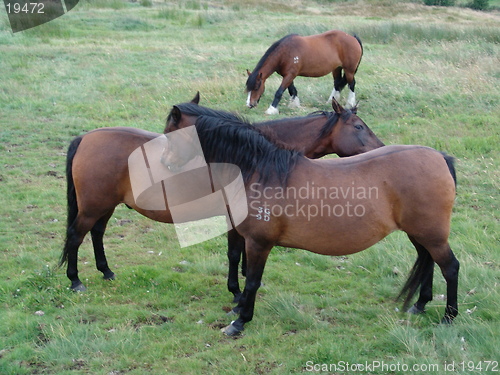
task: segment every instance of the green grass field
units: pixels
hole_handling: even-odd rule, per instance
[[[304,372],[386,374],[497,374],[500,369],[500,210],[498,205],[500,172],[500,15],[498,11],[478,12],[463,8],[428,7],[416,2],[386,1],[237,1],[123,2],[119,0],[81,0],[77,7],[56,21],[13,35],[5,11],[0,11],[0,358],[0,374],[283,374]],[[190,100],[199,89],[203,106],[239,112],[253,121],[262,120],[280,81],[276,75],[267,80],[267,90],[256,109],[246,109],[244,86],[247,68],[251,70],[272,42],[291,32],[312,34],[338,28],[361,36],[365,51],[357,76],[358,114],[386,144],[419,144],[433,147],[457,157],[458,190],[449,241],[461,265],[459,287],[459,315],[452,327],[437,325],[444,311],[445,281],[436,267],[434,296],[423,316],[409,316],[399,311],[402,303],[394,301],[417,254],[404,233],[394,233],[367,251],[347,257],[325,257],[301,250],[276,248],[271,253],[257,298],[255,316],[241,336],[232,339],[221,334],[219,328],[231,322],[225,312],[233,306],[226,288],[226,237],[180,249],[173,227],[147,219],[120,205],[111,220],[105,238],[108,260],[118,279],[108,283],[96,269],[89,236],[80,249],[79,270],[88,292],[71,293],[64,269],[56,268],[65,236],[65,154],[72,138],[97,127],[128,126],[161,132],[172,105]],[[296,79],[301,109],[286,108],[287,93],[280,104],[281,116],[297,116],[328,108],[326,101],[332,89],[332,77]],[[364,372],[356,364],[368,365]]]

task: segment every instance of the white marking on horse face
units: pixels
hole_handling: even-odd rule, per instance
[[[247,107],[251,108],[250,102],[251,96],[251,90],[248,94],[247,100],[246,103]]]
[[[294,64],[298,64],[299,62],[299,56],[295,56],[294,59]]]

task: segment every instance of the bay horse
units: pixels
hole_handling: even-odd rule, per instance
[[[276,92],[272,103],[265,113],[270,115],[279,113],[278,105],[285,90],[288,89],[293,105],[300,106],[294,81],[297,76],[312,77],[321,77],[331,72],[334,80],[334,88],[328,100],[331,101],[333,97],[339,102],[341,90],[348,84],[349,92],[346,107],[354,107],[356,102],[355,97],[355,80],[354,76],[359,66],[363,52],[361,40],[356,35],[352,36],[342,31],[333,30],[321,34],[309,36],[302,36],[295,34],[288,35],[272,44],[259,61],[252,72],[247,70],[248,78],[246,82],[247,100],[247,106],[251,108],[257,105],[265,89],[265,80],[275,72],[283,77],[280,86]]]
[[[306,158],[297,151],[277,146],[256,128],[229,120],[202,116],[194,124],[207,163],[230,163],[239,167],[244,182],[249,216],[235,228],[245,240],[247,263],[245,288],[234,311],[240,316],[223,330],[227,335],[239,334],[253,317],[256,294],[260,285],[266,261],[271,250],[275,245],[303,249],[323,255],[346,255],[365,250],[396,230],[404,230],[417,251],[418,257],[400,296],[406,294],[403,308],[407,307],[420,286],[420,296],[409,312],[423,313],[426,303],[431,301],[434,263],[438,264],[447,283],[447,302],[442,323],[451,323],[458,313],[457,294],[459,264],[448,243],[452,210],[455,198],[456,176],[452,158],[431,148],[415,145],[399,145],[387,146],[355,156],[344,158],[315,160]],[[184,160],[167,146],[162,155],[162,163],[170,169],[177,169],[189,161],[186,155]]]
[[[103,239],[107,224],[117,205],[122,203],[153,220],[166,223],[173,223],[170,210],[144,210],[136,205],[132,192],[128,167],[128,157],[136,149],[161,135],[156,133],[133,128],[117,127],[96,129],[74,139],[68,149],[66,165],[68,216],[65,242],[59,265],[67,264],[67,276],[71,282],[71,290],[83,292],[86,288],[79,278],[77,265],[79,248],[86,235],[90,230],[97,269],[103,273],[104,279],[114,279],[115,275],[110,269],[104,252]],[[355,114],[349,115],[339,107],[339,114],[330,115],[317,115],[297,121],[297,126],[293,129],[283,122],[281,126],[287,126],[287,141],[299,149],[303,149],[312,155],[322,156],[335,150],[342,154],[351,155],[383,145],[365,124]],[[222,111],[217,111],[196,105],[198,111],[215,116],[239,120],[236,115]],[[236,296],[240,294],[237,278],[238,261],[235,266],[230,257],[230,269],[236,269],[236,285],[231,289]],[[172,120],[178,109],[185,107],[180,105],[168,116]],[[280,125],[273,125],[273,129],[278,133]],[[314,131],[307,130],[314,127]]]
[[[274,140],[282,143],[295,150],[302,152],[305,157],[315,159],[330,154],[336,154],[341,157],[356,155],[380,147],[385,146],[357,115],[357,106],[346,110],[333,98],[332,105],[333,112],[316,112],[304,117],[287,118],[253,124]],[[241,120],[230,113],[217,111],[199,105],[199,92],[190,102],[174,105],[167,118],[164,134],[193,125],[198,117],[206,115]],[[240,260],[242,260],[242,272],[245,277],[246,271],[245,244],[243,238],[234,230],[229,230],[228,235],[228,259],[229,263],[228,284],[228,289],[234,296],[234,302],[238,302],[241,292],[238,279],[238,271]]]

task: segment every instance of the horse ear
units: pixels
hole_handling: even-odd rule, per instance
[[[335,113],[340,114],[344,111],[344,108],[337,102],[335,98],[332,98],[332,107]]]
[[[177,124],[181,121],[182,114],[180,110],[177,106],[174,105],[171,112],[171,117],[176,125]]]
[[[357,114],[357,110],[359,105],[359,101],[354,105],[355,106],[351,108],[351,112],[354,114]]]
[[[200,96],[199,90],[191,101],[191,103],[198,104],[199,104]]]
[[[249,77],[251,74],[251,73],[247,68],[246,71]]]

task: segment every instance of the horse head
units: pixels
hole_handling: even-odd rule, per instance
[[[350,109],[345,109],[334,99],[332,99],[332,106],[336,120],[335,124],[331,129],[331,133],[329,137],[325,137],[323,142],[322,149],[324,153],[335,153],[341,157],[356,155],[384,146],[384,145],[362,119],[357,116],[357,106]]]
[[[193,116],[183,115],[181,109],[176,105],[174,105],[166,120],[166,125],[163,133],[168,133],[190,125],[193,125],[196,120],[197,116]],[[190,103],[195,105],[199,105],[200,97],[199,90]]]
[[[248,94],[246,105],[250,108],[256,107],[260,99],[265,90],[265,81],[263,77],[262,73],[257,70],[251,73],[248,69],[247,71],[248,77],[246,84],[246,87]]]

